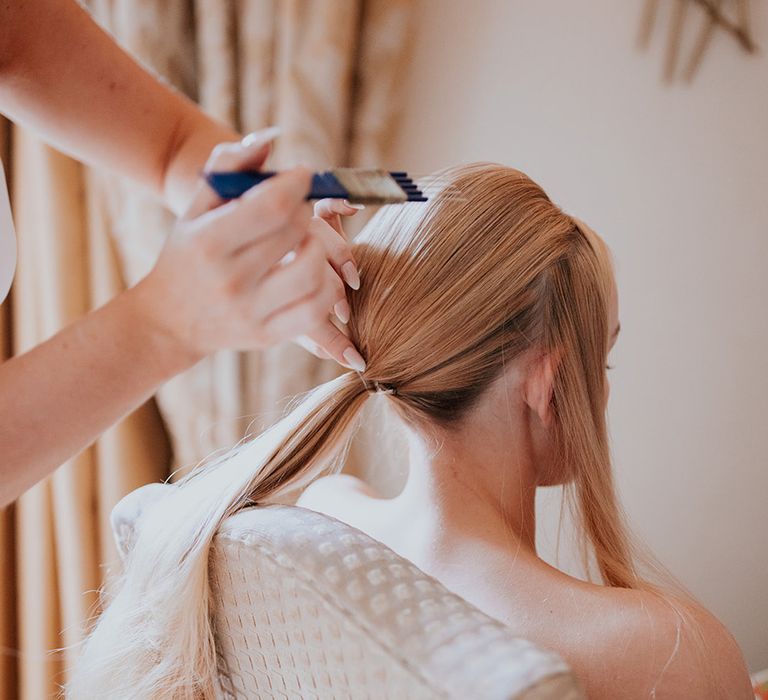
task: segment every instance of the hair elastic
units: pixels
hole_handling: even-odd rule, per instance
[[[373,393],[378,393],[392,395],[392,396],[397,395],[397,391],[395,387],[390,385],[385,384],[375,381],[372,382],[373,386]]]

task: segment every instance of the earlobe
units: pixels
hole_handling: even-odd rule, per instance
[[[526,383],[525,400],[531,409],[538,417],[545,429],[551,427],[554,416],[552,406],[555,364],[556,360],[551,353],[543,353],[532,362]]]

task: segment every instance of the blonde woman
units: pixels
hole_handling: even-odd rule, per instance
[[[176,491],[146,516],[121,586],[87,643],[70,691],[74,697],[213,698],[217,665],[208,612],[207,556],[211,540],[223,519],[245,506],[295,492],[340,463],[362,407],[373,394],[382,393],[410,431],[410,475],[404,491],[394,499],[379,499],[361,483],[341,475],[324,477],[305,490],[298,504],[328,513],[372,535],[519,634],[560,653],[570,663],[591,698],[750,698],[750,688],[741,653],[732,638],[710,614],[681,594],[674,594],[642,579],[614,492],[605,416],[608,393],[606,358],[619,332],[617,296],[607,246],[588,227],[562,212],[525,174],[499,165],[477,164],[447,170],[434,179],[428,205],[383,209],[357,239],[353,249],[363,280],[360,290],[348,293],[353,316],[348,331],[368,363],[363,373],[349,372],[317,388],[272,429],[186,479]],[[592,584],[569,576],[543,562],[536,553],[534,495],[538,485],[567,484],[581,535],[601,582]]]

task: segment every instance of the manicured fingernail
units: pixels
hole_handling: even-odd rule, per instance
[[[360,277],[356,266],[352,261],[348,261],[341,267],[342,276],[345,281],[352,289],[357,290],[360,288]]]
[[[365,205],[360,203],[352,203],[347,200],[344,200],[344,203],[347,207],[358,210],[362,210],[365,209]]]
[[[244,148],[261,147],[275,139],[281,132],[281,128],[277,126],[273,126],[259,131],[249,133],[241,140],[241,144]]]
[[[351,311],[348,302],[345,300],[341,300],[334,305],[334,311],[341,323],[346,324],[349,320]]]
[[[351,347],[344,351],[342,356],[350,367],[357,372],[363,372],[366,367],[365,361],[359,353],[353,348]]]
[[[281,266],[285,266],[289,265],[296,259],[297,255],[296,250],[292,250],[287,253],[279,260],[277,264]]]

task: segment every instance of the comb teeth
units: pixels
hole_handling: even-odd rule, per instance
[[[389,173],[395,181],[406,193],[408,202],[425,202],[429,200],[408,175],[406,171],[394,171]]]

